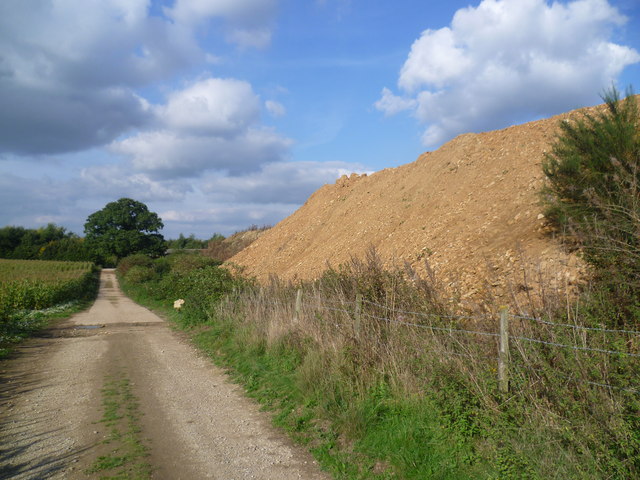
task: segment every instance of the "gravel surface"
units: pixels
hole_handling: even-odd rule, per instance
[[[271,425],[270,417],[228,380],[222,372],[156,315],[126,298],[120,291],[113,270],[103,270],[100,293],[92,308],[49,330],[23,345],[12,358],[0,363],[0,479],[90,479],[84,472],[104,450],[102,443],[107,434],[105,425],[99,422],[102,415],[101,392],[106,376],[118,372],[130,379],[134,395],[140,401],[142,437],[150,449],[153,478],[174,480],[215,479],[223,480],[246,479],[329,479],[328,475],[321,473],[309,453],[292,444],[289,439]]]

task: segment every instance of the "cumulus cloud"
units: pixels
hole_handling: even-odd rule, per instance
[[[405,98],[393,94],[391,90],[385,87],[382,91],[382,97],[375,103],[375,107],[389,116],[394,115],[402,111],[413,109],[417,104],[417,100],[410,98]]]
[[[260,101],[249,83],[233,79],[224,79],[210,78],[196,83],[184,89],[170,94],[166,105],[158,108],[158,114],[167,126],[182,132],[221,135],[235,134],[244,130],[259,118],[260,110]]]
[[[237,135],[229,136],[207,136],[191,135],[184,133],[180,134],[167,130],[145,132],[111,145],[112,151],[129,157],[135,170],[146,172],[156,178],[195,177],[207,170],[222,170],[232,174],[236,174],[257,169],[261,164],[282,159],[288,152],[290,141],[268,128],[250,128]]]
[[[302,162],[283,162],[264,165],[259,171],[236,177],[227,177],[219,175],[214,175],[204,180],[202,188],[203,192],[213,199],[225,199],[235,202],[282,203],[301,204],[316,190],[326,183],[332,183],[341,176],[347,174],[366,171],[364,166],[357,164],[348,164],[344,162]]]
[[[22,0],[18,2],[0,2],[0,137],[0,153],[35,154],[71,152],[106,144],[121,136],[149,125],[153,118],[147,104],[137,93],[142,88],[171,79],[175,75],[216,59],[215,55],[205,51],[199,43],[198,24],[214,19],[244,46],[268,44],[271,20],[277,0],[236,0],[230,1],[178,0],[166,17],[151,12],[151,2],[147,0]],[[188,105],[189,96],[195,97],[201,92],[183,91],[181,97],[169,100],[166,118],[179,124],[187,120],[181,114],[196,114],[193,121],[211,120],[211,128],[218,127],[214,112]],[[245,108],[234,104],[238,118],[226,113],[221,114],[228,122],[242,121],[259,109],[253,100],[245,98],[248,102]],[[245,84],[237,83],[226,87],[248,90]],[[225,92],[220,88],[211,91]]]
[[[107,198],[117,198],[126,197],[135,198],[141,201],[182,201],[194,190],[192,184],[182,179],[168,179],[159,181],[151,178],[147,174],[139,172],[133,172],[125,165],[113,164],[87,167],[81,170],[78,178],[74,180],[74,189],[78,196],[80,189],[89,195]]]
[[[175,231],[167,236],[176,238],[179,232],[188,233],[195,233],[198,238],[209,238],[215,233],[221,233],[227,235],[243,230],[252,225],[262,226],[267,225],[274,225],[285,217],[291,214],[299,207],[295,204],[275,203],[264,205],[248,203],[244,204],[221,204],[205,208],[194,207],[177,210],[172,209],[160,210],[159,214],[165,223]]]
[[[183,24],[194,25],[200,24],[209,20],[222,17],[226,19],[225,36],[228,41],[242,47],[262,48],[270,44],[271,38],[271,26],[279,0],[177,0],[174,7],[164,9],[170,17]]]
[[[449,26],[436,30],[425,30],[413,44],[398,78],[399,96],[385,88],[375,106],[389,116],[410,109],[421,123],[427,125],[422,141],[428,146],[436,146],[460,133],[498,128],[535,116],[546,116],[594,102],[601,91],[612,83],[626,66],[640,61],[640,53],[631,48],[611,42],[612,33],[627,20],[605,0],[576,0],[565,3],[549,3],[544,0],[484,0],[477,6],[458,10]]]
[[[236,174],[258,169],[261,164],[283,160],[287,154],[291,141],[259,123],[261,102],[248,83],[232,79],[204,79],[181,90],[170,93],[166,104],[154,107],[158,128],[145,131],[111,144],[111,150],[130,159],[133,169],[151,174],[155,178],[194,177],[210,169]]]
[[[10,152],[23,155],[59,153],[80,150],[107,143],[125,131],[145,125],[152,117],[145,101],[126,88],[105,88],[92,91],[82,90],[66,95],[55,95],[37,88],[15,85],[0,79],[0,152]]]
[[[149,16],[147,0],[115,1],[90,0],[63,2],[25,0],[20,2],[1,2],[0,7],[0,91],[0,152],[33,154],[69,152],[107,143],[125,132],[143,125],[150,119],[146,104],[135,92],[136,88],[160,79],[201,59],[203,55],[190,32],[178,25]]]

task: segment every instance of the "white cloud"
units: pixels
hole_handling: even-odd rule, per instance
[[[259,118],[260,108],[260,101],[249,83],[233,79],[224,79],[211,78],[196,83],[183,90],[170,94],[167,104],[159,108],[158,114],[167,126],[177,130],[192,133],[219,135],[235,134],[244,130]]]
[[[171,179],[160,181],[151,178],[146,174],[138,172],[133,172],[125,166],[114,164],[102,166],[93,166],[82,169],[78,179],[73,182],[79,187],[92,196],[97,196],[105,198],[117,198],[126,197],[135,198],[141,201],[183,201],[187,194],[193,191],[192,184],[182,179]]]
[[[270,100],[265,101],[265,107],[270,114],[274,117],[283,117],[286,113],[286,109],[281,103]]]
[[[22,0],[18,2],[0,2],[0,148],[0,153],[37,154],[72,152],[106,144],[121,136],[148,125],[152,119],[145,104],[136,93],[139,89],[168,81],[196,66],[219,61],[218,57],[201,46],[203,22],[217,21],[209,30],[244,47],[268,45],[270,39],[272,22],[278,2],[274,0],[178,0],[165,17],[152,12],[150,0]],[[229,94],[235,112],[222,112],[217,118],[215,111],[188,105],[188,100],[197,97],[207,103],[224,107],[222,100],[209,98],[201,92],[186,90],[168,103],[167,121],[174,120],[178,127],[196,122],[208,122],[206,128],[245,128],[242,122],[250,122],[260,109],[255,98],[244,97],[244,103],[237,102],[237,97],[250,91],[249,84],[228,82],[207,90],[206,85],[197,86],[208,93]],[[229,123],[222,126],[220,118]]]
[[[282,162],[266,164],[258,171],[235,177],[229,177],[221,175],[212,175],[205,179],[202,186],[202,191],[212,199],[217,200],[225,199],[232,202],[287,203],[300,204],[307,200],[310,195],[324,184],[333,182],[342,175],[366,171],[365,167],[359,164],[351,164],[343,162],[308,162],[301,161],[297,162]]]
[[[181,90],[170,93],[166,104],[155,107],[157,128],[143,131],[133,136],[111,143],[111,150],[130,159],[133,170],[144,172],[155,178],[194,177],[208,170],[224,171],[233,174],[257,170],[263,164],[283,160],[287,154],[291,141],[269,128],[259,124],[261,102],[248,83],[233,79],[204,79]]]
[[[417,104],[416,99],[397,96],[392,93],[392,91],[385,87],[382,91],[382,97],[374,104],[377,109],[383,111],[387,115],[394,115],[402,111],[413,109]]]
[[[257,169],[263,163],[281,160],[287,153],[291,141],[264,127],[249,128],[240,134],[229,137],[180,134],[167,130],[161,130],[142,133],[111,145],[112,151],[130,157],[133,169],[151,174],[154,178],[194,177],[208,170],[221,170],[235,174]]]
[[[0,152],[14,152],[19,154],[69,152],[104,144],[150,120],[145,102],[136,95],[135,89],[166,77],[203,59],[204,55],[198,46],[191,32],[181,26],[148,15],[149,2],[145,0],[104,0],[62,1],[24,0],[19,2],[0,2],[0,141]]]
[[[177,0],[173,8],[165,8],[166,13],[178,22],[188,25],[197,25],[216,18],[223,18],[227,21],[226,29],[226,40],[244,48],[262,48],[270,44],[272,24],[278,4],[278,0]]]
[[[210,238],[213,233],[221,233],[225,235],[229,235],[253,225],[261,226],[266,225],[274,225],[285,217],[291,214],[298,208],[297,204],[276,203],[266,204],[257,204],[251,203],[239,204],[219,204],[207,207],[187,206],[178,210],[173,209],[159,210],[159,214],[165,224],[165,231],[171,230],[164,237],[171,238],[177,238],[179,232],[196,234],[197,238]]]
[[[626,19],[605,0],[577,0],[565,3],[555,2],[551,4],[544,0],[484,0],[476,7],[469,7],[456,11],[450,26],[435,30],[426,30],[414,43],[399,76],[398,85],[403,94],[395,95],[386,87],[375,107],[389,115],[410,109],[426,127],[422,141],[428,146],[436,146],[460,133],[498,128],[538,116],[546,116],[594,102],[601,91],[612,83],[626,66],[640,61],[640,54],[631,48],[613,43],[610,39],[615,28],[622,26]]]
[[[155,178],[194,177],[208,170],[217,170],[237,174],[258,169],[262,164],[282,160],[287,154],[291,141],[259,123],[261,102],[249,83],[233,79],[210,78],[197,82],[181,90],[170,93],[166,104],[155,107],[157,128],[140,132],[136,135],[111,143],[110,150],[130,159],[133,170],[145,172]]]

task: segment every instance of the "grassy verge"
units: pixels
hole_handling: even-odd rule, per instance
[[[101,421],[110,431],[104,443],[110,450],[107,454],[100,456],[85,473],[89,474],[100,473],[100,479],[110,479],[145,480],[151,478],[152,468],[146,460],[148,456],[148,449],[143,443],[140,437],[139,416],[140,418],[139,405],[131,390],[130,382],[124,373],[120,372],[106,378],[103,390],[103,417]]]
[[[201,272],[150,265],[123,277],[122,287],[140,303],[161,305],[177,325],[191,332],[195,342],[217,363],[226,367],[247,392],[274,413],[274,422],[311,450],[324,468],[340,479],[499,478],[503,479],[632,478],[640,471],[640,399],[636,389],[639,370],[638,356],[609,356],[598,351],[576,350],[585,347],[638,353],[636,339],[610,333],[582,331],[514,318],[510,392],[501,394],[497,384],[497,343],[495,337],[478,335],[472,332],[497,332],[497,316],[490,314],[459,318],[438,295],[437,287],[406,272],[388,272],[373,258],[330,272],[316,282],[304,285],[289,285],[276,281],[265,287],[227,277],[220,285],[225,294],[210,295],[206,291],[222,277],[209,266],[194,267]],[[570,318],[561,316],[564,299],[547,297],[530,306],[529,315],[576,326],[597,326],[596,319],[583,316],[578,308]],[[304,290],[300,310],[296,312],[296,288]],[[169,311],[177,298],[186,300],[179,311]],[[526,343],[518,338],[542,339],[550,344]],[[366,301],[360,308],[354,302],[359,292]]]
[[[274,345],[251,341],[252,331],[237,332],[232,322],[218,321],[194,335],[195,343],[217,363],[228,368],[232,377],[244,386],[248,394],[274,413],[274,423],[288,432],[293,439],[308,446],[320,464],[337,478],[345,479],[438,478],[479,478],[485,469],[474,452],[473,441],[440,410],[432,398],[416,395],[400,395],[383,375],[366,391],[354,392],[348,378],[353,372],[345,372],[330,379],[321,370],[328,368],[332,374],[339,373],[312,354],[301,351],[295,339],[285,339]]]

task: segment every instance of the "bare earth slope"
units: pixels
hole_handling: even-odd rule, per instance
[[[396,168],[383,170],[370,175],[342,177],[334,185],[326,185],[316,191],[300,209],[261,236],[258,240],[232,258],[231,262],[245,267],[247,273],[264,280],[272,273],[286,279],[309,279],[319,276],[330,262],[333,267],[345,262],[352,256],[362,256],[373,245],[387,264],[408,262],[420,271],[426,259],[444,284],[472,295],[484,287],[503,292],[507,276],[518,269],[513,266],[520,263],[542,271],[556,281],[573,283],[580,272],[580,262],[562,252],[561,246],[547,235],[538,193],[543,183],[542,161],[557,133],[560,120],[574,117],[580,110],[566,114],[497,131],[459,136],[436,151],[423,154],[415,162]]]

